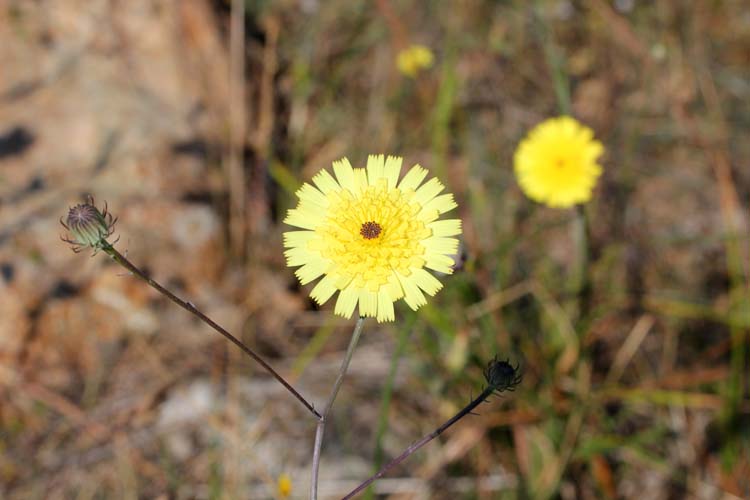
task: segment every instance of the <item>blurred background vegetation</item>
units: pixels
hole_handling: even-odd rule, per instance
[[[745,0],[541,0],[535,1],[261,0],[1,0],[0,10],[0,498],[279,498],[278,477],[289,475],[293,498],[306,498],[315,422],[299,403],[229,344],[102,256],[75,255],[60,240],[59,216],[90,192],[119,216],[120,251],[258,350],[320,407],[337,372],[352,324],[315,307],[283,261],[280,222],[300,183],[342,155],[363,166],[368,153],[391,153],[427,167],[455,192],[464,224],[461,267],[418,315],[399,304],[395,324],[368,323],[326,433],[321,474],[323,498],[340,498],[386,460],[451,416],[482,389],[482,369],[493,354],[522,363],[526,377],[515,393],[493,400],[379,481],[369,498],[654,498],[750,498],[750,287],[748,222],[750,199],[750,14]],[[531,126],[566,112],[592,127],[607,151],[595,198],[580,211],[543,208],[524,198],[512,175],[513,149]],[[397,53],[415,42],[434,52],[433,66],[410,77],[397,70]]]

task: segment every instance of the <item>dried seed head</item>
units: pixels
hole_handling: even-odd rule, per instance
[[[106,239],[114,233],[114,225],[116,221],[107,211],[106,202],[103,212],[96,208],[93,203],[93,198],[89,198],[89,202],[71,207],[65,222],[60,221],[63,226],[69,231],[72,238],[60,238],[74,246],[73,250],[77,252],[86,247],[90,247],[96,250],[101,249],[105,244],[109,244]]]
[[[485,378],[489,386],[493,387],[497,392],[509,391],[513,391],[517,385],[521,382],[523,375],[518,364],[515,367],[509,363],[509,360],[499,361],[496,356],[492,361],[489,362],[487,368],[484,373]]]

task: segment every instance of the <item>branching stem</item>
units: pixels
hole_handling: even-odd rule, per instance
[[[257,354],[238,339],[203,313],[190,303],[182,300],[143,272],[115,249],[111,244],[104,242],[101,246],[101,250],[108,254],[113,260],[178,305],[198,318],[238,347],[257,362],[269,373],[275,378],[294,396],[318,419],[323,418],[306,399],[296,390],[277,372]]]

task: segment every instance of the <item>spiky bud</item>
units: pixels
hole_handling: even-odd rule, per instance
[[[108,213],[106,203],[103,211],[101,211],[94,205],[93,198],[89,198],[89,202],[71,207],[65,222],[60,220],[61,224],[69,231],[72,238],[60,238],[74,246],[71,248],[76,252],[88,247],[98,250],[109,244],[107,240],[113,233],[116,220]]]
[[[513,391],[517,385],[521,382],[523,375],[518,364],[514,366],[510,364],[509,360],[502,361],[495,358],[489,362],[487,368],[484,373],[487,382],[489,386],[494,388],[497,392],[509,391]]]

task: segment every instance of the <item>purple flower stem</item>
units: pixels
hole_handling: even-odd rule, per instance
[[[347,500],[352,498],[357,494],[369,486],[373,482],[384,475],[390,469],[394,466],[400,463],[423,446],[442,433],[462,418],[468,414],[491,395],[497,389],[490,385],[476,398],[454,416],[435,430],[418,441],[409,446],[403,453],[386,464],[375,474],[365,481],[344,497],[342,500]]]

